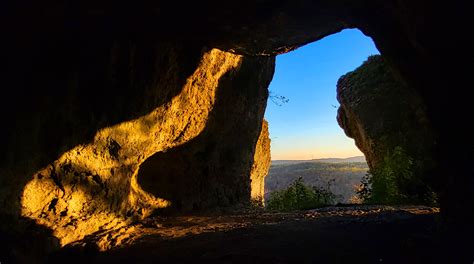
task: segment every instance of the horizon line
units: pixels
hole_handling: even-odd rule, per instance
[[[365,160],[365,155],[359,155],[357,156],[353,156],[342,158],[327,157],[323,158],[305,159],[271,159],[271,161],[307,161],[323,159],[347,159],[351,158],[364,157]]]

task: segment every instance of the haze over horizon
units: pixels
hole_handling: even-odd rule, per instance
[[[278,105],[274,103],[269,99],[265,115],[269,123],[272,160],[307,160],[323,158],[346,158],[364,155],[356,146],[353,139],[347,137],[342,129],[338,126],[336,118],[339,105],[336,98],[336,88],[337,80],[343,75],[361,65],[370,55],[379,54],[372,40],[357,29],[347,29],[304,46],[294,51],[277,56],[275,74],[269,88],[271,95],[277,95],[287,97],[289,102]]]
[[[352,159],[362,157],[365,159],[365,157],[362,152],[361,155],[354,156],[348,157],[325,157],[321,158],[307,159],[275,159],[273,158],[270,160],[275,161],[293,161],[291,160],[298,161],[308,161],[317,160],[334,159],[343,159],[341,160]]]

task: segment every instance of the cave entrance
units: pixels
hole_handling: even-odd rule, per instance
[[[275,75],[269,87],[270,95],[267,106],[265,117],[268,122],[271,142],[271,153],[272,161],[269,173],[265,180],[265,200],[267,205],[270,197],[289,187],[301,178],[305,185],[334,194],[331,203],[356,203],[360,202],[356,194],[356,189],[367,172],[368,167],[362,152],[356,147],[354,140],[346,136],[336,120],[339,103],[336,98],[336,85],[339,78],[343,75],[359,67],[370,55],[379,54],[372,40],[357,29],[347,29],[288,53],[277,56]]]

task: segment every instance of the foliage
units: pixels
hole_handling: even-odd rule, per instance
[[[269,99],[276,105],[278,106],[282,106],[284,104],[289,102],[289,99],[286,97],[275,93],[271,91],[270,91],[269,95]]]
[[[432,205],[436,204],[436,195],[421,179],[417,174],[418,170],[418,164],[401,147],[397,146],[393,151],[385,156],[382,164],[376,168],[369,171],[363,179],[361,185],[356,191],[360,199],[366,203],[391,204],[422,203]]]
[[[358,185],[356,189],[356,196],[359,198],[354,200],[357,200],[363,202],[368,202],[371,196],[372,191],[371,186],[371,182],[372,176],[370,171],[368,171],[362,179],[361,182],[362,183]]]
[[[334,203],[335,195],[329,191],[329,188],[325,189],[318,187],[311,187],[304,184],[302,177],[300,177],[292,183],[287,189],[272,192],[269,199],[266,202],[266,207],[271,210],[285,211],[310,209],[319,207]]]
[[[350,198],[355,195],[354,185],[358,185],[367,171],[368,167],[366,162],[344,162],[332,163],[317,161],[283,161],[277,162],[273,161],[268,175],[265,179],[265,199],[268,200],[270,194],[276,191],[286,189],[299,177],[302,177],[305,183],[310,186],[318,186],[324,189],[330,184],[330,191],[337,196],[336,203],[346,203],[350,202]]]

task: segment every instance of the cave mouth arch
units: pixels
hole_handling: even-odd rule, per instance
[[[276,1],[274,6],[267,1],[246,1],[230,9],[223,5],[198,1],[184,11],[181,2],[174,2],[167,5],[156,1],[145,4],[121,5],[67,5],[45,4],[7,5],[2,20],[8,29],[1,48],[6,67],[2,74],[5,87],[9,87],[9,98],[1,105],[5,124],[14,124],[2,130],[1,143],[2,197],[2,215],[12,216],[10,222],[2,225],[2,230],[17,225],[21,207],[19,200],[24,186],[30,179],[31,171],[25,174],[22,168],[32,166],[34,171],[53,161],[58,153],[74,144],[87,142],[91,131],[76,134],[70,131],[87,127],[94,129],[104,126],[103,120],[114,123],[132,115],[133,106],[148,105],[148,86],[165,80],[184,80],[179,76],[168,78],[153,71],[155,63],[165,57],[164,69],[178,65],[192,71],[189,61],[180,63],[168,48],[156,50],[156,43],[174,44],[187,42],[179,54],[191,54],[198,56],[204,45],[245,55],[273,55],[285,52],[310,41],[347,27],[357,26],[374,38],[384,55],[407,83],[423,95],[434,127],[439,136],[437,160],[440,169],[432,172],[445,194],[443,207],[446,221],[460,236],[469,238],[472,233],[473,199],[470,193],[474,185],[471,166],[473,158],[468,123],[458,120],[469,120],[472,112],[470,96],[458,96],[468,90],[471,73],[470,67],[452,67],[465,64],[466,56],[453,56],[450,51],[468,51],[473,48],[469,36],[470,18],[468,4],[462,1],[446,2],[411,1]],[[146,52],[145,58],[129,63],[134,51]],[[130,67],[135,72],[147,72],[146,76],[130,77]],[[148,52],[161,55],[150,60]],[[170,23],[178,17],[182,18],[182,23]],[[440,36],[440,32],[449,32],[449,37]],[[119,53],[125,61],[117,61]],[[187,41],[196,37],[200,39],[195,42]],[[147,50],[140,40],[149,44]],[[162,89],[169,95],[170,90]],[[445,87],[457,87],[452,90]]]
[[[352,83],[348,80],[349,88],[355,84],[356,88],[339,96],[338,100],[347,101],[348,107],[338,107],[338,126],[336,122],[336,109],[339,104],[336,100],[335,88],[341,76],[358,74],[355,69],[363,62],[374,61],[379,64],[378,59],[371,59],[371,55],[379,53],[372,40],[358,29],[347,29],[341,32],[329,35],[325,38],[315,41],[307,46],[280,56],[295,56],[307,59],[295,62],[299,67],[291,66],[283,69],[291,72],[309,88],[302,89],[296,80],[287,80],[283,86],[286,90],[274,90],[272,84],[279,79],[279,65],[270,85],[270,101],[266,107],[280,110],[280,116],[283,112],[290,118],[279,125],[294,131],[299,129],[297,124],[287,124],[301,113],[324,113],[322,119],[300,120],[300,125],[305,122],[314,125],[310,133],[317,134],[321,123],[330,121],[331,125],[327,130],[333,133],[337,130],[337,136],[329,135],[318,140],[332,143],[336,137],[342,138],[346,153],[310,155],[302,159],[350,157],[362,154],[347,136],[356,139],[356,143],[366,157],[370,168],[374,168],[376,162],[384,159],[385,151],[406,143],[400,140],[406,131],[400,131],[394,141],[396,145],[378,149],[386,139],[377,138],[387,130],[396,128],[406,111],[398,115],[391,109],[382,117],[367,116],[365,112],[386,112],[381,102],[386,99],[382,93],[375,105],[369,95],[376,94],[377,87],[398,90],[397,83],[385,65],[373,73],[363,74],[361,79],[370,88],[360,92],[359,82]],[[255,164],[262,161],[253,160],[252,171],[245,171],[251,162],[249,156],[257,156],[259,146],[253,145],[252,135],[248,134],[248,138],[240,144],[230,143],[229,139],[235,142],[237,128],[242,131],[242,127],[232,120],[226,109],[231,104],[237,109],[241,108],[237,99],[242,100],[241,103],[250,105],[246,90],[235,92],[240,88],[252,89],[253,84],[247,81],[243,82],[240,78],[248,78],[245,72],[236,80],[220,80],[217,92],[223,99],[217,100],[205,130],[195,139],[175,148],[156,153],[141,164],[137,176],[138,183],[147,192],[171,202],[170,211],[192,211],[224,206],[230,206],[248,201],[248,195],[252,201],[261,202],[267,192],[264,188],[264,175],[254,176],[254,170],[261,174],[264,169],[255,169]],[[355,185],[360,185],[365,173],[364,168],[359,166],[350,168],[358,172],[356,179],[344,183],[340,203],[350,203],[351,198],[355,198]],[[281,106],[272,104],[274,98],[280,95],[291,98],[296,95],[306,100],[306,105],[297,100]],[[356,109],[359,98],[363,98],[371,110],[359,109],[353,114],[351,107]],[[266,125],[254,120],[264,116],[261,107],[257,106],[262,116],[254,115],[252,119],[257,128],[262,127],[262,134]],[[304,51],[313,46],[324,46],[321,52],[311,55]],[[410,98],[412,94],[403,92],[404,100],[409,101],[408,105],[417,104]],[[240,179],[231,170],[240,171],[241,175],[250,175],[250,179]],[[305,147],[319,148],[300,139],[304,136],[296,135]],[[374,131],[364,131],[364,127],[371,127],[370,122],[376,123]],[[266,94],[256,91],[259,95],[253,98],[255,104],[260,101],[259,97]],[[267,56],[242,56],[254,59],[267,59]],[[302,108],[288,110],[291,103]],[[237,118],[242,112],[229,111]],[[415,197],[418,191],[415,187],[410,191]],[[389,100],[404,102],[395,96]],[[350,123],[362,117],[363,122]],[[390,107],[395,108],[402,105],[395,103]],[[330,149],[333,145],[327,143],[325,147]],[[243,145],[252,149],[242,150]],[[294,148],[296,142],[288,142]],[[312,109],[311,104],[320,107]],[[328,186],[329,179],[323,185]],[[286,93],[301,92],[290,95]],[[394,85],[386,86],[387,82]],[[355,102],[355,107],[349,106]]]
[[[306,185],[327,189],[336,195],[335,203],[349,203],[357,202],[355,190],[368,170],[364,155],[356,146],[353,139],[344,134],[344,130],[339,126],[336,118],[339,106],[336,96],[336,90],[337,80],[343,75],[359,67],[369,56],[380,54],[371,38],[365,35],[359,29],[345,29],[292,51],[277,56],[275,73],[269,88],[270,94],[265,115],[270,131],[272,165],[265,180],[265,201],[270,197],[270,193],[287,188],[301,176]]]
[[[319,189],[326,189],[336,196],[331,203],[361,203],[365,199],[368,203],[387,204],[423,204],[433,206],[438,206],[438,194],[432,187],[432,176],[428,174],[433,170],[435,139],[420,95],[410,89],[398,80],[379,52],[370,38],[357,29],[346,29],[341,32],[333,34],[286,54],[277,56],[275,75],[269,88],[270,94],[265,117],[269,122],[270,137],[272,138],[272,165],[268,176],[265,180],[265,199],[270,198],[272,192],[281,191],[291,186],[301,177],[305,183]],[[347,167],[333,164],[330,168],[337,171],[337,165],[343,170],[351,169],[355,173],[340,177],[345,174],[341,170],[338,175],[330,175],[324,168],[324,163],[345,163],[330,158],[347,158],[364,155],[361,164],[352,164],[356,159],[349,159]]]

